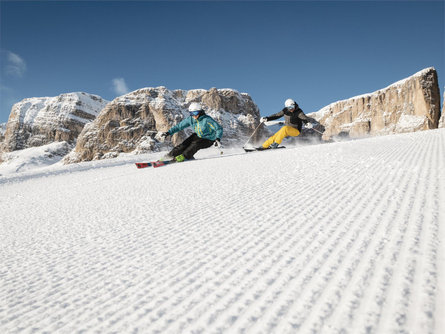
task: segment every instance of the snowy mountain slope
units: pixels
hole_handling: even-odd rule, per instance
[[[224,134],[222,138],[223,145],[239,146],[240,142],[245,141],[259,124],[260,114],[257,106],[249,95],[232,89],[212,89],[172,90],[160,85],[160,87],[148,87],[137,90],[116,98],[105,107],[94,121],[85,126],[77,139],[76,148],[64,159],[64,163],[73,163],[117,157],[123,153],[139,153],[158,152],[168,148],[151,138],[152,132],[166,131],[184,119],[189,116],[188,109],[192,101],[201,103],[206,113],[217,121],[224,128]],[[192,129],[187,129],[168,138],[165,142],[176,146],[192,133]],[[252,139],[257,141],[262,135],[266,136],[271,134],[261,126]]]
[[[66,142],[54,142],[49,144],[36,147],[32,147],[25,149],[16,151],[0,153],[0,159],[2,162],[0,165],[0,177],[8,174],[19,173],[52,165],[58,163],[74,147]]]
[[[82,92],[65,93],[55,97],[41,97],[27,98],[15,104],[12,109],[6,128],[4,136],[5,138],[2,147],[3,151],[9,152],[49,144],[55,141],[68,141],[71,145],[75,143],[77,137],[85,125],[93,120],[106,105],[109,102],[96,95],[89,94]]]
[[[218,153],[212,149],[200,152],[202,160],[163,167],[138,170],[132,164],[113,161],[54,167],[45,173],[37,172],[0,178],[0,332],[12,333],[23,331],[70,333],[77,332],[209,333],[444,333],[444,309],[445,129],[422,132],[208,159]]]

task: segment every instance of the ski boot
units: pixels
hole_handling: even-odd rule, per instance
[[[185,155],[180,154],[182,155],[177,156],[174,158],[176,161],[177,162],[182,162],[186,160],[187,159],[183,156]]]

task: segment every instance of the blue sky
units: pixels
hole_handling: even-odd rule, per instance
[[[231,88],[250,94],[259,107],[262,115],[268,115],[281,109],[286,98],[294,98],[306,113],[316,111],[332,102],[377,90],[433,65],[438,72],[442,95],[445,72],[444,33],[444,1],[438,1],[225,1],[177,2],[163,1],[79,1],[75,2],[61,1],[5,1],[1,0],[0,122],[6,122],[13,104],[26,97],[53,96],[68,92],[81,91],[99,95],[109,100],[130,91],[145,87],[165,86],[170,89]]]

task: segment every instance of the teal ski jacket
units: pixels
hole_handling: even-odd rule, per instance
[[[215,141],[218,137],[220,140],[223,134],[223,130],[222,126],[217,123],[213,118],[205,114],[201,115],[196,121],[192,116],[188,117],[169,129],[168,132],[171,135],[184,129],[188,127],[193,127],[195,132],[199,137]]]

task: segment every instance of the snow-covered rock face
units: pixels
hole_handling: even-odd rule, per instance
[[[33,147],[40,146],[57,141],[65,141],[73,144],[85,125],[95,119],[108,102],[99,96],[78,92],[52,97],[29,98],[15,104],[12,109],[6,128],[4,142],[2,146],[3,151],[8,152]]]
[[[75,150],[63,160],[68,163],[114,157],[123,152],[141,153],[166,149],[166,145],[176,145],[191,134],[191,128],[176,134],[164,144],[157,143],[152,137],[153,133],[160,131],[166,131],[172,126],[189,116],[188,107],[192,102],[201,102],[207,114],[212,117],[224,127],[223,144],[228,145],[247,139],[259,123],[260,114],[258,108],[249,95],[230,89],[220,89],[212,88],[208,90],[199,89],[187,91],[183,90],[169,90],[164,87],[150,88],[141,89],[117,98],[110,103],[106,107],[94,121],[87,125],[79,136]],[[257,135],[261,136],[265,130],[261,129]]]
[[[417,73],[412,76],[373,93],[359,96],[333,103],[310,115],[327,127],[323,137],[327,138],[340,133],[347,133],[352,137],[358,137],[410,132],[437,128],[439,124],[440,110],[440,95],[437,74],[434,68],[427,68]]]
[[[4,137],[6,130],[6,123],[1,123],[0,126],[0,144],[4,141]]]
[[[445,93],[444,91],[443,96],[442,111],[440,120],[439,121],[439,126],[437,127],[441,128],[444,128],[445,126],[445,115],[444,111],[445,97]],[[445,87],[444,88],[445,90]]]
[[[2,162],[0,166],[0,176],[28,171],[55,164],[61,160],[67,154],[72,150],[73,146],[64,141],[60,142],[55,142],[37,147],[31,147],[26,149],[9,152],[0,153],[0,161]]]

